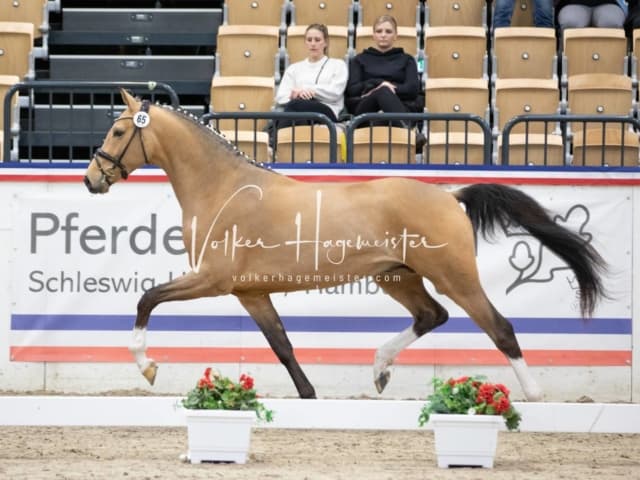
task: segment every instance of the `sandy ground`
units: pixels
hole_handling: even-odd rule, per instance
[[[508,479],[581,480],[640,479],[640,435],[604,434],[586,434],[500,433],[495,465],[493,470],[467,468],[437,469],[432,431],[349,431],[254,429],[248,462],[244,465],[228,464],[207,464],[193,465],[180,462],[179,456],[186,451],[186,428],[7,427],[0,427],[0,480],[83,479],[166,479],[170,480],[193,479],[270,480],[377,479],[410,480],[414,479],[499,480]]]

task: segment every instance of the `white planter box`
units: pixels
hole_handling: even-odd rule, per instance
[[[431,414],[429,420],[434,430],[435,444],[438,467],[445,468],[456,466],[478,466],[492,469],[496,450],[498,429],[504,425],[504,417],[497,415],[473,415],[451,414]]]
[[[188,440],[188,458],[191,463],[200,463],[204,461],[245,463],[250,445],[251,429],[256,421],[256,413],[252,411],[220,410],[196,410],[184,409],[187,424]]]

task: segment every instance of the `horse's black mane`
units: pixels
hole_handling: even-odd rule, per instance
[[[177,115],[195,125],[203,133],[211,137],[217,142],[222,144],[226,149],[253,166],[275,173],[269,166],[262,163],[258,163],[244,152],[238,149],[236,145],[232,142],[210,123],[203,122],[195,115],[180,107],[175,108],[170,105],[156,103],[155,105]]]

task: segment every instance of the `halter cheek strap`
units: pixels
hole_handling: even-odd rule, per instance
[[[115,120],[116,122],[121,120],[130,119],[134,122],[135,130],[129,139],[120,155],[116,157],[103,150],[102,148],[98,148],[94,154],[94,158],[99,169],[104,176],[107,183],[111,185],[112,183],[110,179],[112,175],[105,171],[100,161],[101,158],[110,162],[120,170],[121,177],[125,180],[128,178],[128,172],[122,162],[124,156],[136,135],[139,135],[141,147],[143,153],[145,164],[149,164],[148,158],[142,137],[142,128],[135,122],[132,117],[121,117]],[[141,109],[140,111],[148,114],[150,104],[149,100],[144,100],[141,105]]]

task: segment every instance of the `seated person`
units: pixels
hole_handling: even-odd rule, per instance
[[[349,113],[356,115],[372,112],[398,113],[417,112],[422,112],[424,108],[424,99],[420,92],[420,83],[415,58],[400,48],[394,47],[394,43],[397,37],[397,23],[394,17],[387,15],[382,15],[375,20],[373,27],[373,38],[375,45],[364,50],[351,60],[349,68],[349,78],[346,89],[346,106]]]
[[[533,15],[534,25],[538,27],[553,28],[554,25],[553,20],[554,13],[553,4],[553,0],[533,0]],[[493,25],[494,28],[507,27],[511,25],[514,7],[516,0],[494,0]]]
[[[568,28],[583,28],[588,27],[611,28],[622,28],[626,19],[627,11],[627,6],[624,0],[555,0],[555,5],[557,16],[557,23],[561,30]]]
[[[348,71],[345,61],[327,56],[328,44],[329,40],[327,26],[319,24],[312,24],[307,27],[305,34],[305,45],[308,50],[308,57],[302,61],[291,64],[285,71],[277,91],[275,100],[276,104],[286,112],[318,112],[324,114],[336,123],[344,106],[344,92],[347,81]],[[277,128],[289,127],[293,122],[286,120],[277,120]]]

